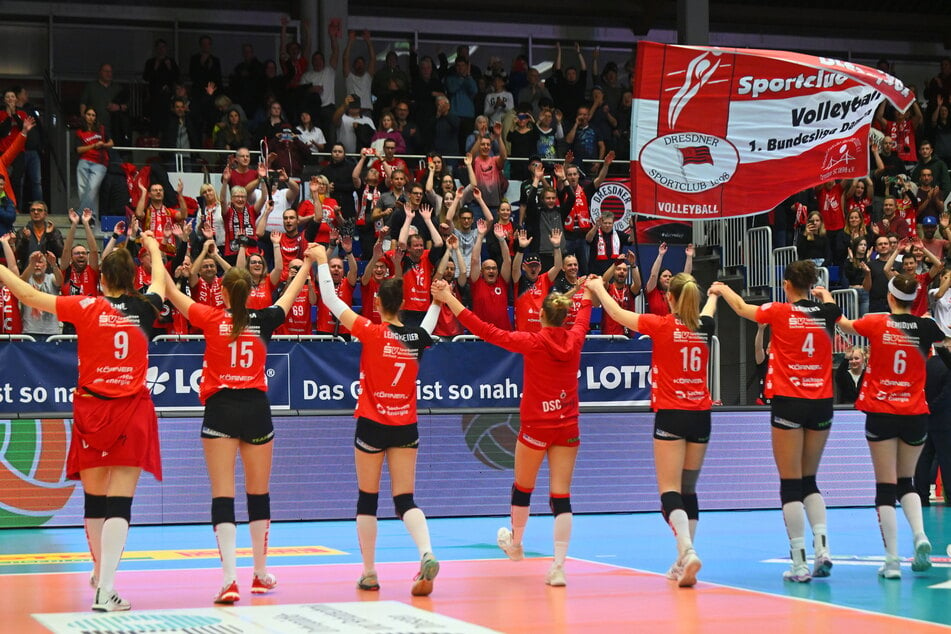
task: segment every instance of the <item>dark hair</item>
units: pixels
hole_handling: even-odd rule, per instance
[[[901,274],[896,276],[891,280],[897,290],[903,293],[912,294],[917,293],[918,287],[918,282],[915,276],[906,274]],[[914,302],[914,300],[909,301],[903,300],[890,293],[889,294],[899,307],[906,308],[910,308]]]
[[[225,274],[222,279],[222,287],[228,291],[231,305],[232,325],[232,331],[231,336],[232,340],[237,339],[246,328],[249,321],[249,312],[246,304],[252,284],[250,272],[246,268],[232,267]]]
[[[818,271],[815,263],[811,260],[798,260],[788,265],[785,271],[784,278],[796,289],[803,292],[808,291],[818,280]]]
[[[857,255],[859,243],[864,240],[866,243],[866,251],[868,251],[870,247],[869,243],[867,236],[864,235],[859,237],[852,240],[851,247],[853,256]]]
[[[102,279],[110,290],[132,295],[138,294],[134,285],[135,271],[135,265],[131,253],[126,249],[119,248],[112,251],[103,259],[100,265],[100,272]],[[157,263],[160,267],[162,263]]]
[[[381,282],[379,287],[378,294],[380,301],[382,311],[388,314],[396,314],[399,310],[403,302],[403,279],[389,278]]]

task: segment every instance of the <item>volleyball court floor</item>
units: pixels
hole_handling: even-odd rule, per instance
[[[211,600],[220,585],[220,565],[210,526],[132,526],[116,586],[133,605],[131,613],[93,614],[89,609],[94,594],[87,581],[91,569],[82,528],[16,529],[0,531],[0,591],[4,632],[415,632],[608,633],[621,632],[808,632],[912,633],[946,631],[951,624],[951,566],[945,550],[951,536],[951,510],[936,505],[925,509],[926,527],[934,545],[934,566],[927,574],[912,574],[906,558],[900,580],[881,580],[876,573],[883,558],[875,511],[870,508],[830,509],[828,522],[834,565],[831,577],[797,585],[781,580],[789,561],[780,511],[711,512],[702,514],[696,546],[704,564],[695,588],[681,589],[663,576],[674,558],[674,540],[659,514],[576,515],[567,565],[567,588],[550,588],[543,583],[551,558],[551,517],[532,516],[525,535],[526,560],[510,562],[495,545],[495,533],[507,518],[430,519],[431,540],[442,565],[431,597],[410,597],[410,586],[418,565],[417,553],[400,521],[380,521],[377,557],[381,591],[368,593],[355,588],[361,565],[353,521],[277,522],[271,527],[269,565],[280,584],[270,595],[250,595],[250,543],[245,526],[239,526],[239,582],[243,598],[232,608],[215,607]],[[911,537],[901,525],[902,556],[911,556]]]

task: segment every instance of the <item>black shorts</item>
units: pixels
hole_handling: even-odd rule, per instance
[[[708,444],[711,431],[711,415],[710,410],[669,410],[658,410],[655,415],[653,437],[658,440],[685,440],[692,443]]]
[[[777,429],[790,430],[804,428],[809,430],[820,431],[828,430],[831,426],[833,417],[833,399],[819,399],[813,400],[793,397],[775,396],[771,399],[771,425]]]
[[[418,448],[419,444],[418,424],[414,423],[406,425],[387,425],[381,424],[361,416],[357,421],[355,434],[354,445],[358,450],[372,454],[380,453],[390,448]]]
[[[235,438],[247,443],[255,445],[265,444],[273,440],[274,432],[269,401],[266,392],[256,389],[221,389],[206,400],[201,434],[201,438]]]
[[[909,445],[916,446],[923,444],[927,437],[927,427],[928,415],[899,415],[879,413],[866,413],[865,435],[868,442],[877,442],[897,438]]]

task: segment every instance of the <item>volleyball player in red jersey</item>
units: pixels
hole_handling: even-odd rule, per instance
[[[73,434],[66,465],[67,478],[81,480],[85,496],[84,522],[95,568],[90,582],[97,590],[92,609],[96,611],[122,611],[132,607],[114,589],[115,574],[128,534],[133,496],[142,469],[151,473],[160,481],[162,477],[157,420],[146,382],[148,363],[148,344],[152,334],[152,324],[162,305],[166,274],[164,268],[158,266],[145,296],[138,293],[133,284],[135,266],[129,252],[122,248],[102,260],[101,275],[102,297],[54,296],[36,290],[4,266],[0,266],[0,280],[27,306],[54,314],[57,318],[74,324],[78,335],[79,376],[73,404],[74,414]],[[142,242],[155,259],[161,259],[159,245],[150,232],[144,232]]]
[[[678,273],[670,281],[666,295],[670,310],[667,315],[641,314],[622,309],[599,277],[589,279],[588,286],[601,302],[605,312],[619,324],[650,337],[653,343],[651,405],[655,413],[653,449],[657,481],[663,514],[673,531],[677,542],[678,558],[666,575],[677,582],[680,587],[693,587],[702,564],[693,547],[699,516],[699,506],[696,487],[711,432],[711,399],[707,383],[710,346],[715,330],[714,317],[718,297],[710,293],[701,311],[701,291],[695,279],[687,273]]]
[[[417,546],[422,563],[410,592],[415,596],[427,596],[432,592],[434,580],[440,565],[433,554],[425,515],[414,502],[416,459],[419,442],[416,402],[416,382],[420,358],[424,349],[432,344],[432,334],[442,305],[433,302],[423,317],[421,326],[405,326],[398,317],[404,302],[402,278],[383,280],[373,300],[383,320],[380,325],[352,311],[334,292],[325,249],[318,245],[315,250],[321,296],[333,314],[362,344],[360,367],[360,391],[354,416],[357,420],[354,444],[355,465],[359,489],[356,522],[364,569],[357,585],[361,590],[380,590],[375,566],[375,550],[379,489],[384,459],[388,464],[395,509]]]
[[[825,503],[816,482],[816,475],[833,419],[832,343],[836,323],[842,312],[833,302],[818,303],[809,299],[810,289],[818,280],[818,269],[810,259],[792,262],[785,270],[783,288],[789,303],[771,302],[761,306],[749,305],[731,288],[719,282],[713,284],[711,290],[724,298],[739,316],[770,327],[771,337],[764,395],[770,399],[773,453],[780,477],[780,495],[784,519],[790,543],[792,565],[783,578],[793,582],[809,582],[814,577],[828,577],[832,567],[828,544]],[[814,547],[814,565],[811,575],[805,553],[805,524],[803,510],[812,528]]]
[[[266,345],[275,329],[281,325],[308,277],[314,254],[308,249],[304,262],[282,296],[271,306],[261,309],[251,308],[249,299],[253,283],[249,270],[239,266],[228,269],[222,280],[222,292],[226,307],[214,307],[196,302],[169,283],[166,289],[170,300],[187,318],[192,325],[202,329],[206,343],[199,397],[205,408],[201,436],[212,492],[211,515],[222,563],[224,582],[214,601],[221,604],[232,604],[240,599],[236,569],[235,464],[239,451],[244,469],[254,572],[251,587],[252,594],[265,594],[277,585],[276,578],[267,572],[266,561],[270,513],[269,482],[272,461],[274,433],[265,377]]]
[[[920,498],[913,484],[914,473],[927,436],[928,404],[925,398],[926,362],[932,345],[945,340],[945,335],[932,319],[914,316],[911,311],[916,299],[918,283],[914,275],[903,274],[889,280],[887,299],[891,314],[869,314],[857,320],[840,319],[838,323],[844,331],[869,338],[870,352],[867,369],[855,407],[866,414],[865,432],[871,454],[876,482],[875,503],[886,553],[885,561],[878,574],[886,579],[899,579],[901,574],[897,537],[896,498],[901,506],[913,534],[915,555],[910,568],[917,573],[931,568],[930,553],[932,548],[924,529]],[[947,359],[947,352],[939,350],[943,359]]]
[[[502,330],[481,320],[458,301],[443,281],[433,285],[433,298],[448,306],[470,332],[490,343],[524,356],[524,386],[520,409],[520,428],[515,456],[515,478],[511,498],[511,528],[500,528],[497,535],[498,544],[511,560],[521,560],[524,556],[522,539],[529,514],[530,500],[542,461],[547,455],[550,474],[550,507],[554,515],[554,559],[546,577],[546,585],[566,586],[564,567],[572,525],[570,489],[575,462],[580,444],[578,382],[581,352],[590,321],[591,301],[587,289],[571,330],[562,326],[572,304],[569,296],[551,292],[543,301],[540,313],[541,329],[536,332]]]

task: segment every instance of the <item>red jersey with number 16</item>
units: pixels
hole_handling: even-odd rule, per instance
[[[188,311],[188,319],[193,325],[203,329],[206,344],[199,396],[202,405],[213,394],[223,389],[252,389],[267,390],[265,375],[266,343],[275,329],[284,322],[285,316],[283,309],[275,305],[264,309],[249,311],[249,321],[247,327],[236,339],[232,339],[232,318],[229,311],[193,302]]]
[[[841,310],[833,303],[820,304],[805,299],[792,304],[772,302],[758,307],[755,317],[756,322],[770,325],[769,361],[763,394],[769,398],[779,396],[808,399],[825,399],[833,397],[832,365],[832,344],[835,322],[841,317]]]
[[[900,415],[926,414],[930,412],[925,396],[926,362],[932,343],[944,340],[944,334],[932,319],[905,314],[869,314],[853,322],[853,326],[858,333],[870,341],[870,356],[860,392],[855,404],[856,409],[866,412]]]
[[[408,425],[417,422],[417,392],[416,383],[420,359],[424,349],[432,344],[431,336],[423,328],[388,324],[374,324],[360,315],[354,323],[352,333],[360,340],[362,347],[360,366],[360,392],[354,416],[358,418],[363,417],[384,425]]]
[[[663,316],[641,314],[638,320],[638,331],[652,338],[653,350],[651,376],[651,406],[653,411],[670,409],[677,410],[704,411],[711,409],[712,403],[708,387],[708,371],[709,349],[715,328],[714,320],[708,316],[701,317],[699,330],[695,332],[687,328],[680,319],[673,314]]]

